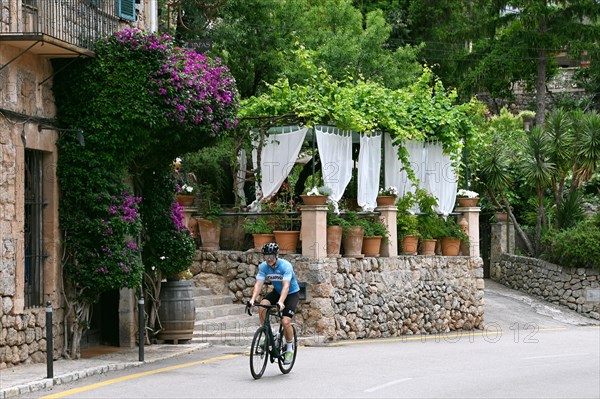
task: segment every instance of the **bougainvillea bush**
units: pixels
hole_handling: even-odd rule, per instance
[[[168,262],[152,262],[149,257],[142,256],[145,270],[163,268],[156,276],[166,275],[175,269],[184,269],[191,264],[193,241],[186,229],[177,230],[178,223],[171,218],[178,213],[172,206],[176,189],[166,189],[167,200],[154,201],[146,193],[152,185],[143,180],[154,173],[166,173],[172,160],[182,154],[199,150],[237,124],[236,117],[239,98],[234,80],[226,67],[220,61],[176,46],[172,37],[128,29],[102,39],[96,45],[94,58],[80,60],[67,66],[69,70],[55,75],[53,88],[57,107],[57,119],[64,129],[58,141],[58,174],[61,188],[60,223],[65,235],[64,243],[66,254],[64,265],[68,304],[80,308],[72,310],[79,329],[85,329],[89,312],[85,311],[105,290],[141,286],[143,269],[138,261],[141,249],[155,253],[160,246],[169,251]],[[136,226],[143,226],[143,234],[129,226],[129,230],[111,224],[118,219],[108,219],[115,205],[119,210],[126,198],[121,193],[126,190],[135,192],[135,206],[140,206],[140,215],[136,214]],[[146,223],[142,220],[151,215],[163,215],[167,223]],[[63,61],[55,60],[56,69],[66,66]],[[79,349],[76,345],[71,348],[71,355],[77,356]]]

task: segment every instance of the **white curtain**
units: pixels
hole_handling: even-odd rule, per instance
[[[250,210],[258,210],[258,206],[260,199],[269,197],[275,194],[291,171],[296,161],[307,132],[307,128],[301,128],[297,126],[291,126],[277,129],[269,129],[268,134],[265,139],[261,153],[261,163],[260,167],[261,177],[260,186],[256,193],[256,199],[250,206]],[[258,169],[258,154],[257,150],[258,144],[256,141],[253,146],[252,158],[255,171]]]
[[[423,188],[438,199],[437,212],[447,215],[453,211],[456,198],[458,182],[455,170],[449,155],[443,154],[443,146],[438,143],[433,144],[413,141],[408,140],[404,144],[409,154],[410,165],[418,181],[419,188]],[[384,146],[385,162],[384,180],[386,187],[394,186],[398,189],[399,197],[403,197],[406,193],[416,191],[405,171],[400,171],[402,164],[397,155],[397,146],[393,145],[390,137],[386,133]],[[416,206],[412,210],[417,213],[420,209]]]
[[[358,160],[358,183],[357,204],[365,211],[373,211],[377,205],[376,200],[379,188],[381,157],[381,133],[373,136],[361,135],[360,140],[360,148]]]
[[[431,143],[426,145],[427,150],[426,173],[424,188],[438,199],[438,203],[437,212],[447,216],[453,211],[455,205],[458,182],[454,167],[451,162],[450,155],[444,154],[442,145],[438,143],[432,144]]]
[[[403,163],[398,157],[398,146],[393,145],[390,136],[386,132],[385,137],[384,153],[385,159],[384,181],[385,187],[393,186],[397,188],[399,197],[402,198],[408,192],[415,193],[414,182],[408,178],[406,171],[401,170]],[[423,165],[425,153],[423,143],[411,140],[408,140],[403,143],[407,150],[409,155],[409,166],[413,171],[418,182],[422,182],[425,178]],[[417,207],[414,211],[418,211]]]
[[[344,131],[334,127],[317,125],[315,129],[319,154],[322,167],[322,174],[324,185],[331,189],[332,193],[329,197],[329,201],[333,204],[336,211],[338,210],[338,203],[342,196],[352,176],[352,133],[349,131]]]

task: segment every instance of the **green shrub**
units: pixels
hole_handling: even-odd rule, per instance
[[[579,223],[574,227],[562,230],[553,230],[547,233],[543,239],[544,249],[542,258],[556,264],[570,268],[592,268],[600,270],[600,228],[595,220],[591,219]]]

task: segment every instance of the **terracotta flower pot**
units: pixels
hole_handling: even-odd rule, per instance
[[[420,254],[423,255],[427,256],[431,256],[435,255],[435,251],[437,240],[435,239],[425,239],[422,241],[422,245]]]
[[[508,218],[508,213],[506,212],[496,212],[495,214],[495,218],[497,222],[506,222]]]
[[[177,195],[176,198],[179,205],[188,207],[189,206],[193,205],[194,201],[196,197],[195,195]]]
[[[418,236],[412,235],[408,235],[403,238],[402,243],[402,253],[404,254],[415,255],[417,254],[418,244]]]
[[[275,240],[278,245],[280,249],[280,254],[287,254],[296,253],[296,250],[300,235],[300,231],[274,231]]]
[[[201,218],[197,218],[202,243],[201,250],[214,251],[220,249],[220,237],[221,229],[220,220],[216,220],[214,221]]]
[[[457,201],[459,205],[459,207],[476,207],[479,200],[479,198],[457,198]]]
[[[380,255],[380,251],[382,236],[371,236],[367,237],[363,237],[362,249],[362,253],[366,256],[371,257],[377,257]]]
[[[345,233],[342,242],[344,250],[344,257],[364,258],[364,255],[362,253],[362,245],[364,234],[364,227],[360,226],[355,226],[348,229]]]
[[[341,226],[327,226],[327,256],[329,257],[336,258],[341,256],[340,253],[342,237],[343,230]]]
[[[379,196],[375,199],[377,200],[377,205],[380,206],[387,206],[394,205],[396,201],[396,196]]]
[[[253,238],[254,246],[256,252],[260,252],[265,244],[272,242],[275,242],[275,238],[274,234],[252,234]]]
[[[324,205],[326,204],[327,196],[321,195],[310,195],[312,196],[306,195],[301,195],[302,200],[305,205]]]
[[[461,239],[454,237],[441,237],[442,255],[445,256],[456,256],[459,254],[460,250]]]

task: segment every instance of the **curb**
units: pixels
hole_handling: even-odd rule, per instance
[[[43,390],[51,387],[68,383],[96,375],[104,374],[113,371],[117,371],[149,364],[179,356],[191,353],[209,346],[209,343],[200,343],[195,346],[176,353],[171,353],[141,362],[140,361],[132,362],[112,362],[107,359],[107,364],[98,366],[85,368],[81,370],[68,372],[52,378],[46,378],[37,380],[32,382],[3,389],[0,389],[0,399],[11,398],[30,393]]]

